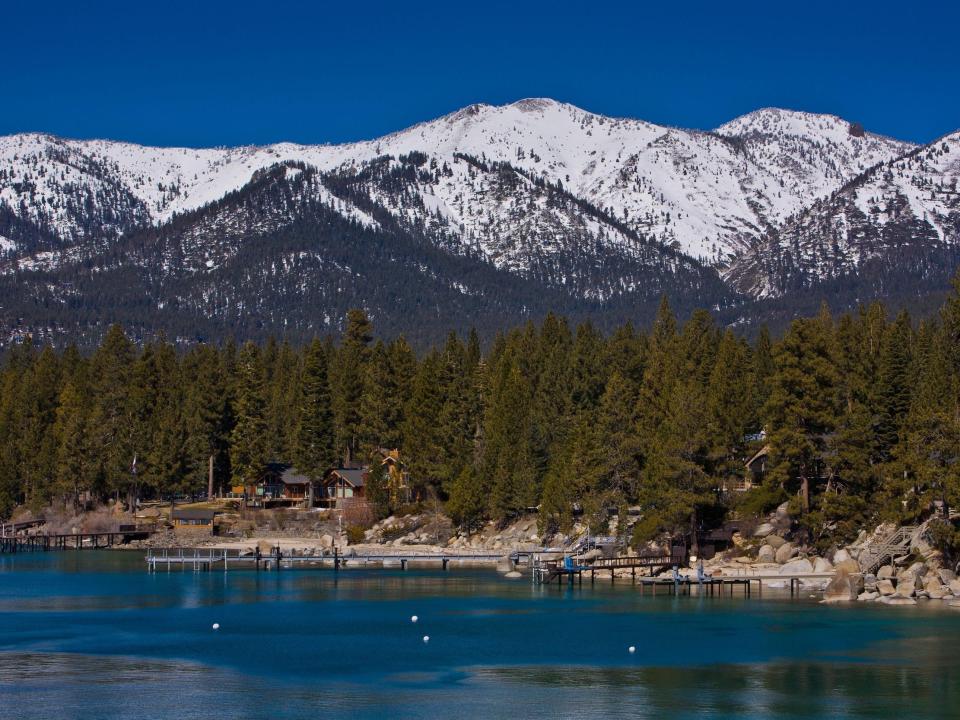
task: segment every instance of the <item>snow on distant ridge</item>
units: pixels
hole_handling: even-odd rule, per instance
[[[602,116],[548,98],[529,98],[501,106],[477,104],[377,139],[338,145],[301,145],[290,143],[230,148],[159,148],[102,140],[67,140],[36,133],[0,137],[0,165],[7,171],[0,183],[0,201],[17,214],[25,203],[32,221],[41,221],[58,234],[82,236],[89,224],[75,215],[76,204],[59,201],[67,192],[95,203],[116,203],[119,210],[104,213],[103,223],[115,223],[118,234],[127,227],[167,221],[175,215],[202,207],[247,184],[257,171],[284,162],[300,162],[324,171],[363,166],[379,156],[422,152],[440,164],[451,165],[457,153],[511,164],[531,176],[542,178],[597,206],[646,238],[672,246],[693,257],[719,264],[729,263],[764,232],[830,194],[873,165],[892,160],[913,148],[910,144],[867,133],[861,137],[850,132],[850,123],[837,117],[768,108],[736,118],[710,132],[664,127],[640,120]],[[466,220],[497,211],[482,194],[475,194],[456,178],[442,188],[418,188],[424,207],[449,219],[461,218],[477,233],[482,227]],[[461,212],[454,207],[456,197],[475,203]],[[353,207],[344,210],[363,223],[372,222]],[[492,236],[486,240],[495,245],[503,240]]]

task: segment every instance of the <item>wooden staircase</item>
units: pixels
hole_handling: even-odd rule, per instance
[[[902,526],[885,535],[872,537],[863,544],[859,558],[861,570],[863,574],[875,573],[882,565],[896,557],[908,554],[914,541],[927,530],[927,522],[919,526]]]

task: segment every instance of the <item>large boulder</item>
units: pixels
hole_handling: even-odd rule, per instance
[[[834,568],[833,564],[828,559],[819,557],[815,559],[812,572],[821,573],[831,572]]]
[[[918,568],[914,565],[909,568],[898,573],[897,582],[898,593],[904,596],[909,596],[908,592],[912,593],[923,588],[923,568]]]
[[[789,510],[789,501],[783,503],[777,507],[775,513],[778,519],[785,519],[790,517]]]
[[[813,572],[813,565],[807,558],[801,558],[783,564],[779,569],[778,573],[781,575],[798,575],[809,574]]]
[[[960,579],[952,579],[948,584],[949,588],[953,595],[960,597]]]
[[[332,548],[334,544],[334,539],[332,535],[328,534],[323,534],[319,539],[319,544],[321,548],[327,549]]]
[[[776,550],[776,561],[781,564],[787,563],[797,554],[798,550],[793,544],[788,542],[783,544],[781,547]]]
[[[952,570],[942,568],[937,571],[940,578],[943,584],[948,585],[951,581],[956,580],[956,575]]]
[[[840,548],[834,555],[833,561],[836,566],[843,562],[852,559],[850,554],[846,549]]]
[[[880,597],[879,593],[872,591],[865,591],[867,592],[860,593],[857,598],[858,601],[871,601],[875,600]]]
[[[877,580],[885,579],[889,579],[895,576],[894,569],[891,565],[885,565],[880,567],[877,573]]]
[[[879,594],[883,596],[888,596],[893,595],[896,590],[891,580],[887,578],[877,580],[876,589]]]
[[[267,540],[258,540],[257,547],[262,555],[269,555],[273,553],[274,547],[273,543]]]
[[[758,552],[757,561],[761,563],[774,563],[776,560],[776,553],[773,547],[766,545],[761,546]]]
[[[828,584],[824,591],[823,599],[826,603],[849,602],[857,599],[859,590],[853,576],[846,572],[841,570],[835,576]]]
[[[877,602],[878,602],[890,605],[915,605],[917,601],[912,598],[895,596],[886,596],[878,599]]]
[[[769,535],[765,540],[765,544],[770,545],[774,550],[778,549],[787,542],[785,539],[777,535]]]
[[[898,577],[895,595],[899,597],[909,598],[914,596],[918,588],[916,579],[912,574],[908,573]]]
[[[851,574],[858,573],[860,572],[860,568],[859,563],[851,558],[850,558],[834,563],[834,566],[837,571],[844,571]]]
[[[763,538],[767,537],[773,533],[775,529],[773,525],[769,521],[761,524],[756,527],[753,533],[754,537]]]

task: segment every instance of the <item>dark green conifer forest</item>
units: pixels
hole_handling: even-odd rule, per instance
[[[299,348],[284,342],[201,345],[182,351],[161,340],[138,347],[115,325],[89,356],[70,346],[61,352],[27,342],[8,351],[0,375],[0,516],[7,518],[18,504],[35,509],[88,497],[123,501],[205,491],[211,461],[216,488],[256,479],[269,461],[289,461],[314,479],[342,461],[365,462],[378,447],[399,448],[417,498],[440,499],[455,522],[469,529],[488,519],[505,521],[538,507],[541,533],[568,532],[577,517],[604,531],[611,508],[634,509],[634,540],[710,527],[731,515],[754,516],[789,500],[812,544],[850,540],[859,530],[882,520],[915,521],[937,505],[949,510],[960,498],[960,279],[937,317],[917,323],[904,313],[891,318],[880,303],[835,318],[825,306],[817,316],[797,320],[776,340],[764,330],[751,342],[700,310],[681,325],[665,300],[648,332],[624,325],[605,335],[586,322],[574,328],[557,315],[501,333],[484,350],[476,333],[449,338],[418,357],[403,337],[379,342],[365,312],[350,311],[342,339],[317,339]],[[382,515],[393,510],[379,474],[372,473],[369,497]],[[747,478],[746,460],[766,448],[765,473]],[[746,492],[731,491],[746,478],[756,483]]]

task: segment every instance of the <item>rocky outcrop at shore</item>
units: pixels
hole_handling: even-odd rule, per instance
[[[952,605],[960,599],[960,581],[954,572],[948,569],[936,567],[935,558],[930,561],[917,561],[906,567],[898,568],[891,564],[881,567],[875,575],[868,574],[863,577],[863,590],[856,599],[863,602],[877,602],[886,604],[911,605],[925,601],[939,601]]]

